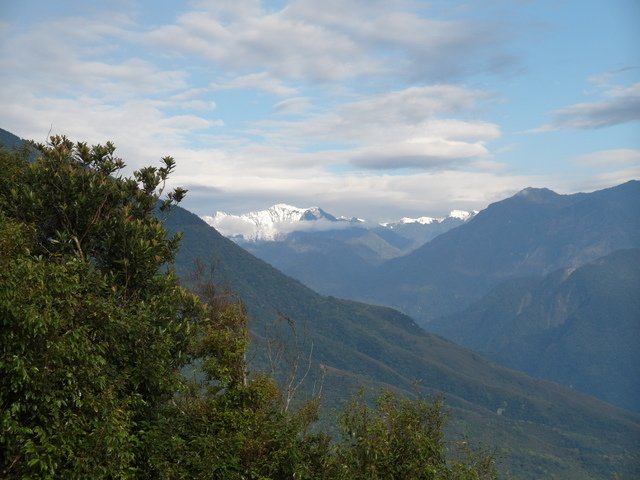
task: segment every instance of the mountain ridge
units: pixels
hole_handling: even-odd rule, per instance
[[[310,207],[297,207],[283,203],[278,203],[266,209],[237,215],[219,211],[212,216],[205,215],[201,217],[204,221],[215,228],[224,235],[237,241],[272,241],[283,240],[290,233],[302,231],[341,229],[348,228],[352,226],[369,229],[384,228],[394,229],[401,225],[413,224],[426,225],[443,222],[452,219],[467,221],[477,214],[477,211],[452,210],[446,217],[434,217],[424,216],[415,218],[405,217],[393,222],[373,223],[357,217],[335,216],[316,206]]]
[[[325,366],[327,387],[339,385],[336,395],[344,400],[349,394],[344,385],[355,387],[354,379],[398,389],[409,395],[419,392],[435,395],[444,393],[456,420],[451,428],[487,443],[500,437],[512,447],[506,468],[516,470],[521,478],[540,478],[538,472],[544,471],[547,478],[608,478],[613,471],[637,473],[637,459],[629,452],[637,452],[640,429],[640,416],[621,410],[575,391],[498,366],[476,354],[419,328],[412,319],[394,310],[320,295],[254,257],[194,215],[178,208],[164,222],[170,232],[185,232],[175,268],[186,279],[193,259],[200,258],[212,265],[218,281],[236,291],[246,303],[250,313],[254,343],[259,345],[264,336],[264,325],[273,319],[285,317],[294,322],[313,339],[314,369]]]
[[[373,274],[369,272],[359,283],[345,286],[346,295],[352,298],[391,306],[409,314],[424,325],[436,317],[459,311],[488,292],[494,286],[510,278],[532,275],[543,275],[563,267],[576,267],[619,249],[640,247],[640,182],[633,180],[617,186],[590,193],[562,195],[543,189],[527,189],[516,195],[492,204],[466,223],[446,232],[408,254],[385,262]]]
[[[543,277],[529,277],[498,285],[480,300],[458,314],[437,319],[429,325],[431,330],[494,359],[503,365],[570,386],[627,409],[640,411],[640,375],[636,368],[640,363],[640,350],[637,343],[640,335],[640,249],[619,250],[576,268],[562,268]]]

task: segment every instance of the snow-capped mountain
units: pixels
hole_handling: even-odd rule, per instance
[[[254,241],[262,240],[267,241],[281,240],[289,233],[296,231],[323,230],[343,228],[352,224],[364,223],[362,219],[342,217],[336,217],[317,207],[301,208],[281,203],[264,210],[251,212],[239,215],[234,215],[223,212],[216,212],[214,216],[203,216],[203,220],[226,236],[237,240]]]
[[[267,209],[238,215],[221,212],[202,218],[225,236],[233,240],[255,256],[265,261],[285,273],[324,294],[340,296],[348,278],[366,278],[369,272],[384,262],[405,255],[442,234],[467,222],[476,213],[455,210],[448,215],[440,218],[431,217],[403,218],[399,221],[382,224],[353,217],[337,217],[317,207],[300,208],[284,204],[277,204]]]
[[[466,222],[475,216],[479,212],[476,210],[473,211],[453,210],[445,217],[433,217],[425,216],[416,218],[404,217],[396,222],[390,222],[380,223],[379,225],[383,227],[392,229],[402,225],[418,224],[421,225],[429,225],[437,223],[442,223],[448,220],[461,220],[462,222]]]
[[[283,240],[292,232],[343,230],[350,227],[367,228],[365,229],[379,228],[397,230],[410,227],[433,226],[445,223],[463,223],[474,217],[477,211],[470,212],[459,210],[453,210],[447,217],[432,217],[426,216],[415,218],[404,217],[398,221],[378,224],[369,223],[360,218],[341,216],[337,217],[317,207],[301,208],[281,203],[264,210],[235,215],[223,212],[217,212],[212,216],[202,216],[204,220],[224,235],[237,241],[272,241]]]

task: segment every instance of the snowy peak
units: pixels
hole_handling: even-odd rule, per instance
[[[453,210],[445,217],[433,217],[425,216],[416,218],[404,217],[396,222],[381,223],[380,226],[392,229],[400,225],[407,225],[412,224],[427,225],[438,224],[452,219],[465,222],[474,217],[479,212],[475,210],[470,212],[461,210]]]
[[[273,206],[266,210],[252,212],[239,216],[253,220],[260,225],[268,225],[280,223],[289,223],[303,221],[310,221],[324,219],[331,221],[336,221],[335,217],[325,212],[318,207],[301,208],[281,203]]]
[[[353,227],[362,228],[373,228],[377,225],[371,224],[360,218],[340,216],[336,217],[316,206],[305,208],[296,207],[288,204],[281,203],[272,206],[265,210],[255,211],[239,215],[235,215],[223,212],[217,212],[212,216],[202,216],[203,220],[227,237],[240,241],[269,241],[284,240],[289,233],[300,231],[336,230]],[[435,226],[444,222],[453,221],[458,223],[469,221],[478,211],[469,212],[460,210],[452,210],[448,216],[439,218],[426,216],[415,218],[405,217],[396,222],[378,224],[384,228],[393,229],[405,225],[415,225],[407,228],[432,228],[427,226]]]
[[[452,210],[449,214],[447,218],[455,218],[463,221],[467,221],[474,217],[478,212],[477,210],[474,210],[470,212],[469,211],[457,210]]]
[[[234,215],[223,212],[216,212],[214,216],[204,216],[203,220],[226,236],[241,240],[255,241],[262,240],[272,241],[282,239],[289,233],[293,231],[316,230],[335,228],[339,228],[338,224],[357,223],[360,219],[348,219],[344,217],[337,218],[318,207],[301,208],[282,203],[271,206],[265,210],[251,212],[240,215]]]

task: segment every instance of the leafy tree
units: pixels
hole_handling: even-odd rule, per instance
[[[316,415],[313,406],[287,416],[281,413],[280,397],[274,382],[261,375],[248,381],[245,370],[245,354],[248,340],[245,309],[238,302],[220,302],[212,285],[202,282],[197,291],[209,306],[180,287],[173,273],[165,267],[174,257],[179,237],[168,238],[155,214],[181,199],[185,192],[177,189],[160,202],[162,188],[175,163],[167,156],[160,168],[146,167],[127,179],[119,176],[125,162],[115,156],[113,145],[91,147],[53,136],[49,145],[37,145],[38,156],[31,164],[19,153],[0,152],[0,166],[7,174],[0,179],[0,313],[2,323],[0,377],[2,476],[52,478],[146,477],[151,478],[269,478],[302,469],[302,432]],[[187,368],[201,373],[188,382],[182,371]]]
[[[443,429],[445,418],[440,401],[430,402],[423,399],[401,399],[391,392],[385,392],[380,395],[375,407],[368,406],[362,392],[351,400],[341,415],[342,441],[337,445],[332,466],[332,478],[374,480],[378,479],[455,480],[489,479],[496,478],[497,474],[493,455],[479,454],[466,450],[464,459],[448,459],[447,444],[444,439]]]
[[[275,381],[266,375],[247,376],[245,356],[248,340],[246,313],[241,303],[232,299],[227,292],[219,294],[214,284],[197,275],[198,280],[193,283],[193,289],[206,304],[206,317],[201,323],[200,333],[194,340],[192,350],[198,361],[192,366],[193,373],[182,392],[165,405],[162,417],[146,434],[151,465],[150,478],[264,479],[273,478],[314,478],[328,452],[328,438],[322,434],[312,435],[307,430],[317,417],[317,402],[311,400],[294,412],[285,413],[282,407],[284,401]]]
[[[163,167],[142,169],[131,179],[116,177],[125,164],[114,155],[114,145],[88,147],[61,137],[52,137],[50,145],[37,145],[38,158],[30,164],[18,153],[0,152],[0,168],[6,173],[0,180],[0,318],[2,323],[0,371],[0,391],[2,470],[4,477],[79,477],[128,476],[138,470],[140,433],[146,423],[156,420],[160,408],[180,387],[180,370],[190,359],[188,352],[193,330],[203,310],[196,297],[180,288],[173,274],[162,267],[173,257],[179,238],[167,238],[159,220],[153,215],[163,184],[175,164],[170,157],[163,159]],[[185,192],[178,190],[169,194],[162,208],[180,200]]]
[[[193,294],[180,287],[171,267],[180,237],[168,238],[156,214],[179,202],[186,192],[178,188],[161,200],[164,185],[174,166],[173,158],[165,157],[161,167],[145,167],[128,178],[120,176],[124,167],[112,144],[89,146],[56,136],[46,145],[34,146],[38,154],[0,151],[0,347],[0,476],[10,478],[196,478],[221,479],[494,478],[491,457],[475,457],[469,462],[448,462],[442,434],[442,416],[439,404],[397,399],[389,393],[381,397],[377,408],[368,407],[360,396],[343,413],[344,439],[333,444],[327,435],[309,431],[319,412],[316,399],[289,409],[290,391],[283,397],[274,380],[266,375],[247,375],[245,357],[248,341],[245,310],[240,302],[227,300],[210,281],[196,281]]]

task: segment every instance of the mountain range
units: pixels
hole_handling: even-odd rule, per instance
[[[501,352],[489,351],[492,360],[422,329],[411,317],[390,308],[321,295],[250,254],[190,212],[178,207],[162,217],[168,232],[184,234],[174,267],[186,286],[191,285],[194,261],[199,260],[215,280],[220,294],[239,296],[250,314],[252,345],[249,361],[254,372],[271,368],[265,347],[275,335],[283,339],[293,359],[309,361],[310,371],[303,396],[317,391],[315,387],[322,383],[325,415],[364,385],[371,393],[386,387],[409,396],[420,395],[443,396],[451,415],[449,434],[466,435],[472,443],[498,447],[504,471],[520,478],[605,479],[617,474],[624,478],[640,477],[640,415],[617,407],[560,384],[536,378],[494,363]],[[381,295],[385,273],[387,298],[396,299],[404,286],[410,291],[411,282],[428,295],[424,305],[434,304],[431,290],[445,292],[452,287],[460,302],[449,310],[474,312],[474,302],[506,279],[524,289],[500,298],[517,303],[517,294],[550,283],[549,292],[532,298],[530,305],[546,305],[546,298],[553,297],[556,287],[576,275],[586,292],[593,281],[605,279],[605,284],[619,285],[620,265],[636,261],[633,251],[597,260],[639,241],[637,216],[638,182],[631,182],[612,189],[574,196],[559,196],[548,191],[530,190],[492,206],[414,250],[387,261],[369,263],[367,274],[356,272],[351,280],[341,282],[346,294],[360,289],[360,296]],[[454,328],[455,318],[450,317],[422,323]],[[591,345],[599,340],[597,332],[586,331],[584,345]],[[619,334],[633,338],[634,332],[622,321]],[[607,315],[600,310],[596,318],[587,318],[586,325],[595,324]],[[562,271],[568,258],[576,261],[573,272]],[[481,257],[464,270],[462,261],[475,255]],[[582,273],[582,266],[597,269],[594,275]],[[527,245],[514,244],[529,235],[532,239]],[[401,273],[404,264],[406,278],[390,276],[395,272]],[[581,324],[567,317],[563,325]],[[319,232],[296,232],[292,235],[311,235]],[[483,256],[496,254],[494,263]],[[608,352],[617,345],[606,342]],[[513,235],[501,242],[499,235]],[[441,284],[436,282],[438,273],[443,275]],[[558,224],[558,219],[574,223]],[[456,290],[456,280],[463,280]],[[613,298],[627,299],[627,294]]]
[[[636,365],[640,363],[640,313],[634,299],[640,291],[633,268],[640,268],[637,257],[621,250],[640,246],[640,182],[632,181],[619,186],[587,194],[560,195],[547,189],[526,189],[512,197],[491,205],[468,221],[459,223],[441,235],[404,255],[395,253],[389,261],[363,253],[365,245],[371,245],[371,230],[357,232],[353,229],[291,233],[281,241],[243,243],[244,248],[320,292],[394,307],[411,315],[425,328],[485,354],[506,366],[556,381],[629,409],[639,410],[640,382]],[[399,223],[399,227],[421,226],[415,223]]]
[[[340,286],[345,296],[397,308],[413,317],[424,327],[437,317],[461,311],[503,281],[525,276],[544,275],[561,268],[579,266],[618,250],[640,247],[640,181],[630,181],[621,185],[590,193],[561,195],[546,189],[528,188],[509,198],[490,205],[469,221],[442,234],[406,255],[386,261],[374,270],[369,270],[354,281],[343,282]]]
[[[640,247],[640,181],[630,181],[625,184],[591,193],[561,195],[545,188],[528,188],[509,198],[492,204],[480,212],[469,216],[455,215],[436,221],[403,221],[370,227],[353,221],[325,220],[325,224],[341,224],[337,229],[293,229],[275,241],[239,241],[243,248],[321,293],[390,306],[410,315],[427,328],[432,319],[461,311],[503,281],[524,276],[544,275],[561,268],[579,266],[620,249]],[[313,224],[307,220],[297,224]]]
[[[613,471],[634,476],[639,473],[640,417],[565,387],[501,367],[468,350],[423,330],[410,318],[394,310],[320,295],[253,256],[220,234],[196,216],[178,208],[164,222],[171,232],[183,232],[182,246],[177,259],[176,269],[183,278],[188,279],[194,259],[201,259],[210,265],[218,284],[238,294],[246,304],[251,316],[250,326],[254,345],[253,361],[257,369],[261,363],[260,352],[274,323],[293,324],[308,339],[303,348],[302,358],[312,357],[312,373],[325,372],[324,387],[325,403],[330,407],[343,401],[362,384],[370,389],[391,388],[409,395],[421,394],[444,395],[454,419],[451,430],[487,444],[504,446],[505,468],[521,478],[609,478]]]
[[[337,217],[318,207],[300,208],[280,203],[265,210],[239,215],[218,212],[213,216],[204,216],[203,220],[256,256],[317,291],[328,295],[345,296],[344,283],[358,283],[360,278],[369,274],[374,268],[387,260],[405,255],[439,235],[470,220],[477,213],[455,210],[445,217],[435,217],[403,218],[394,222],[376,223],[353,217]]]
[[[300,232],[335,230],[342,230],[351,228],[371,230],[386,230],[398,232],[400,237],[411,238],[416,236],[414,232],[435,230],[430,225],[434,226],[456,220],[463,222],[473,217],[477,212],[470,212],[459,210],[453,210],[447,217],[430,217],[426,216],[415,218],[406,217],[394,222],[374,223],[355,217],[335,216],[318,207],[301,208],[281,203],[272,206],[265,210],[248,212],[244,214],[236,215],[218,211],[212,216],[202,216],[203,220],[224,235],[240,243],[262,241],[281,241],[287,238],[291,233]],[[404,231],[413,232],[403,236]],[[438,229],[441,234],[443,229]]]

